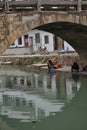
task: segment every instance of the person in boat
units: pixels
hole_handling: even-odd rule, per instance
[[[78,66],[77,62],[74,62],[72,66],[71,67],[71,71],[74,72],[79,72],[79,64]]]
[[[48,69],[56,69],[56,67],[54,63],[53,64],[52,60],[49,60],[48,63]]]

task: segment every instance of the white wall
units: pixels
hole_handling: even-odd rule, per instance
[[[67,48],[69,51],[75,51],[75,49],[65,41],[64,42],[64,49],[66,52]]]
[[[43,31],[37,30],[33,30],[29,32],[28,33],[29,37],[33,37],[33,47],[34,51],[38,50],[38,47],[42,46],[40,47],[42,48],[46,47],[49,52],[53,51],[54,50],[53,45],[54,44],[53,41],[53,34]],[[35,40],[35,33],[39,33],[40,35],[40,43],[37,43],[36,45]],[[45,36],[48,35],[49,37],[49,43],[47,44],[45,44],[44,37]]]

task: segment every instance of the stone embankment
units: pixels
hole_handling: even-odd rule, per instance
[[[80,59],[78,54],[76,53],[70,53],[62,54],[54,53],[50,53],[52,54],[48,54],[40,55],[42,54],[27,55],[12,55],[4,56],[0,56],[0,62],[1,64],[5,64],[20,65],[25,65],[40,64],[46,64],[47,62],[50,58],[57,61],[59,63],[63,65],[64,66],[69,66],[75,61],[80,62]]]

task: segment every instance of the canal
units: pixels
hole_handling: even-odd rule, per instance
[[[67,72],[49,71],[51,72],[40,70],[42,71],[36,70],[32,71],[34,70],[15,68],[11,68],[9,71],[9,67],[5,68],[1,68],[0,71],[0,130],[34,130],[32,129],[39,130],[86,130],[87,128],[87,75],[76,74],[72,74]]]

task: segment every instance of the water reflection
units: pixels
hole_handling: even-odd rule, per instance
[[[21,122],[35,122],[52,115],[55,115],[55,112],[62,112],[62,108],[66,106],[72,99],[79,90],[80,88],[80,84],[79,75],[72,75],[71,77],[71,74],[62,74],[58,72],[52,72],[46,73],[48,72],[40,73],[31,72],[23,75],[22,73],[22,76],[17,74],[13,75],[8,73],[8,74],[0,76],[0,115],[5,116],[7,116],[7,118],[16,119],[17,119]]]
[[[80,87],[80,75],[78,74],[72,74],[72,78],[70,78],[70,77],[66,79],[66,88],[67,98],[70,100],[74,97],[77,91],[79,91]]]
[[[30,122],[34,120],[39,120],[43,118],[51,115],[55,113],[55,112],[59,112],[62,111],[62,107],[64,107],[66,102],[70,101],[75,95],[76,92],[80,89],[80,85],[79,78],[76,78],[77,75],[72,75],[73,79],[72,79],[70,75],[67,76],[59,74],[58,76],[58,72],[56,73],[51,73],[47,74],[47,73],[42,74],[36,73],[30,73],[26,76],[20,76],[16,75],[14,76],[10,75],[0,76],[0,114],[3,115],[7,115],[9,119],[10,118],[12,118],[21,119],[19,120],[23,122],[27,121]]]

